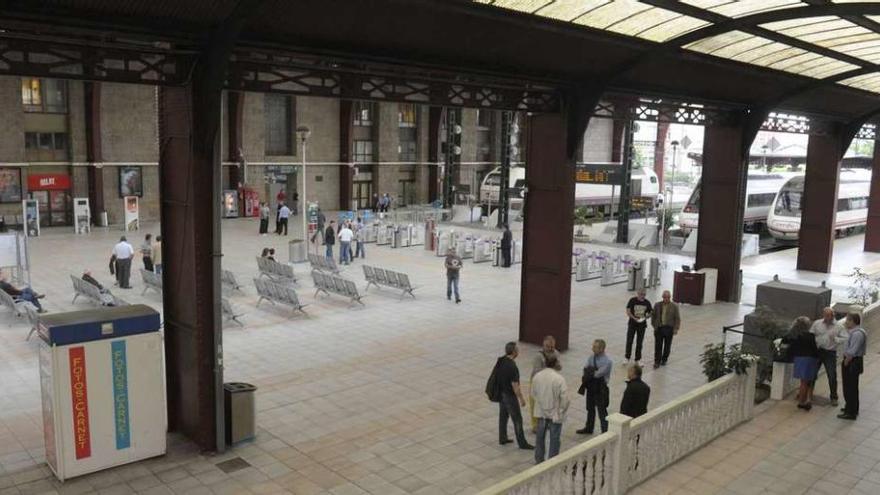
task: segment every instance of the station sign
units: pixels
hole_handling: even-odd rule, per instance
[[[622,185],[624,180],[623,167],[621,164],[609,163],[584,163],[575,165],[575,182],[585,184]]]

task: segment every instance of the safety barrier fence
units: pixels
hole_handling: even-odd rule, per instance
[[[479,495],[615,495],[622,494],[752,417],[753,413],[756,369],[752,365],[744,375],[729,374],[694,390],[636,419],[617,413],[609,416],[609,431],[483,491]]]

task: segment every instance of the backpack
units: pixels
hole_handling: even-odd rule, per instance
[[[501,397],[500,388],[497,382],[497,370],[501,359],[504,358],[499,358],[492,370],[492,371],[487,381],[485,392],[489,401],[494,402],[500,402]]]

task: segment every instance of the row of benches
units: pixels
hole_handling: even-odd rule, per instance
[[[298,295],[293,288],[277,283],[256,278],[254,284],[259,297],[256,304],[258,307],[263,300],[267,300],[273,304],[281,304],[291,307],[294,311],[298,311],[305,314],[304,307],[307,306],[300,302]]]
[[[401,298],[408,294],[415,299],[414,291],[417,287],[413,286],[410,281],[408,275],[402,273],[367,265],[362,265],[364,274],[367,284],[365,291],[372,285],[378,287],[383,286],[395,289],[401,290]]]
[[[319,255],[308,253],[308,259],[312,269],[324,272],[329,272],[337,275],[340,271],[334,259]]]
[[[315,269],[311,273],[314,285],[316,289],[315,298],[321,291],[328,295],[335,294],[349,298],[350,303],[356,302],[363,306],[362,298],[365,297],[359,293],[356,285],[351,281],[336,275],[324,273]]]
[[[271,280],[275,282],[280,282],[288,284],[296,283],[297,279],[292,266],[287,264],[280,263],[274,260],[264,257],[256,257],[260,277],[266,276]]]

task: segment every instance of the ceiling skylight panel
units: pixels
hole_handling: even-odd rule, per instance
[[[798,48],[791,47],[782,43],[773,42],[737,56],[732,59],[766,67],[791,57],[799,56],[807,52]]]
[[[753,38],[754,36],[744,32],[738,31],[732,31],[697,41],[696,41],[685,46],[685,48],[698,52],[710,54],[717,50],[729,45],[749,38]]]
[[[628,17],[608,27],[607,30],[631,36],[637,36],[639,33],[664,22],[667,22],[680,16],[678,13],[657,8],[652,8]]]
[[[712,12],[730,17],[740,17],[768,11],[801,6],[806,5],[799,0],[733,0],[722,2],[715,0],[683,0],[684,3],[704,8]]]
[[[861,28],[850,22],[842,19],[830,20],[819,22],[807,22],[814,19],[801,19],[802,24],[798,26],[781,27],[777,25],[781,23],[767,23],[760,26],[789,36],[801,38],[807,36],[849,28],[856,28],[860,33],[869,32],[866,28]]]
[[[710,23],[703,20],[687,16],[680,16],[676,18],[649,28],[638,34],[639,37],[653,41],[660,42],[664,42],[692,31],[709,25]]]
[[[780,31],[797,28],[804,26],[826,22],[830,21],[839,20],[839,18],[835,16],[818,16],[820,17],[798,18],[762,24],[759,26],[776,31]]]
[[[617,23],[642,12],[653,9],[655,7],[633,0],[616,0],[588,12],[574,21],[576,24],[580,24],[604,30]]]
[[[711,55],[724,58],[739,60],[751,57],[749,54],[769,45],[774,43],[770,40],[756,36],[752,36],[736,43],[731,44],[712,52]]]
[[[833,76],[847,71],[856,69],[857,67],[846,62],[828,59],[823,57],[822,63],[818,65],[807,68],[806,66],[799,74],[803,76],[811,77],[820,79]]]
[[[535,11],[552,3],[552,0],[494,0],[493,5],[513,10],[529,13],[534,13]]]
[[[534,13],[540,16],[571,22],[582,15],[594,9],[606,4],[611,3],[612,0],[557,0],[541,8]]]
[[[841,84],[863,90],[875,92],[880,91],[880,74],[867,74],[869,75],[860,76],[842,81]]]

